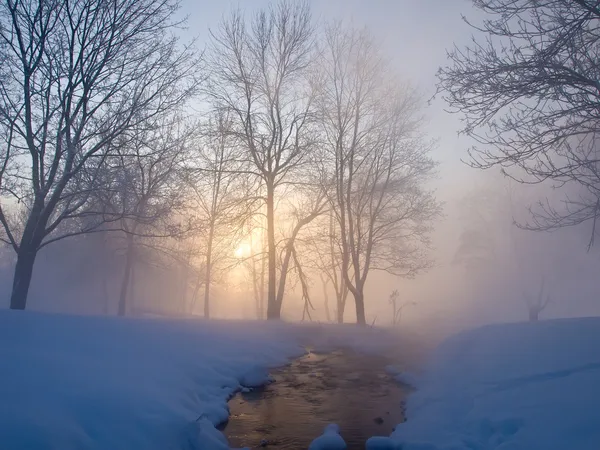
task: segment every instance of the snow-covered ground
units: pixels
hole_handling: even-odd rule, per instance
[[[188,447],[208,450],[228,448],[221,433],[213,427],[228,418],[227,399],[242,384],[255,384],[266,380],[266,368],[285,364],[288,358],[304,353],[293,329],[282,333],[282,324],[148,320],[50,315],[27,312],[0,311],[0,448],[14,450],[29,449],[113,449],[182,449],[182,442],[189,442]]]
[[[277,367],[304,353],[303,345],[308,345],[321,352],[344,346],[367,352],[376,352],[388,349],[395,344],[387,333],[377,329],[352,326],[324,326],[313,324],[147,319],[127,319],[108,317],[73,316],[2,310],[0,314],[0,448],[14,450],[60,449],[113,450],[128,449],[158,450],[181,449],[221,450],[229,448],[224,436],[214,427],[228,418],[227,399],[237,389],[264,383],[268,377],[268,368]]]
[[[600,450],[600,318],[581,318],[516,324],[492,325],[459,334],[447,340],[438,347],[421,377],[409,379],[418,385],[407,404],[408,421],[396,427],[391,440],[377,439],[370,448],[399,448],[406,450]]]
[[[110,318],[52,315],[28,312],[0,311],[0,448],[19,450],[82,448],[87,450],[154,449],[224,450],[230,447],[215,426],[228,417],[227,399],[235,390],[267,381],[269,368],[279,366],[304,352],[303,344],[324,352],[343,346],[366,352],[388,352],[398,343],[390,334],[377,329],[342,326],[297,325],[282,323]],[[371,439],[368,449],[437,450],[600,450],[600,317],[488,326],[459,334],[443,342],[435,351],[420,376],[411,376],[400,367],[390,366],[389,371],[401,371],[399,378],[417,386],[407,403],[408,422],[399,425],[390,438]],[[315,445],[341,441],[337,434],[327,430]]]

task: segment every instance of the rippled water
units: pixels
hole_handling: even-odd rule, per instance
[[[306,449],[312,440],[322,433],[324,427],[330,423],[337,423],[349,449],[363,449],[367,438],[374,435],[389,435],[393,427],[404,420],[402,404],[408,393],[407,388],[395,382],[385,371],[385,366],[391,362],[383,357],[338,351],[324,355],[310,353],[290,365],[272,373],[276,381],[263,389],[248,393],[240,393],[230,400],[230,421],[223,427],[232,447],[242,447],[276,449]]]

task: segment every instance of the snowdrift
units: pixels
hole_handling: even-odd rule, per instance
[[[404,450],[595,450],[600,449],[600,318],[583,318],[516,324],[493,325],[459,334],[449,339],[439,346],[426,366],[423,375],[416,379],[417,391],[409,397],[407,408],[408,422],[397,426],[391,437]]]
[[[13,450],[81,449],[92,450],[200,448],[206,450],[229,448],[223,436],[213,427],[228,418],[227,399],[245,381],[255,385],[267,377],[266,368],[283,365],[289,358],[304,353],[292,331],[282,332],[280,324],[185,321],[146,320],[51,315],[16,311],[0,311],[0,447]]]

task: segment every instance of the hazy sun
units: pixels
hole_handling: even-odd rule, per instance
[[[247,257],[251,255],[251,248],[250,244],[246,243],[241,243],[234,253],[236,258],[243,258]]]

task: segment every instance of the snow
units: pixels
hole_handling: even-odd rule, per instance
[[[113,318],[54,315],[19,311],[0,311],[0,446],[14,450],[80,448],[92,450],[146,449],[229,450],[228,442],[215,426],[228,419],[227,399],[238,390],[250,390],[270,381],[269,368],[281,366],[304,353],[303,343],[320,352],[345,347],[364,352],[383,352],[398,342],[380,330],[347,326],[297,325],[282,323]],[[397,365],[386,369],[398,379],[416,388],[407,401],[408,422],[397,425],[391,437],[373,437],[366,443],[367,450],[534,450],[597,450],[600,446],[600,350],[600,317],[489,326],[461,333],[441,343],[418,376]],[[331,424],[311,445],[310,450],[334,450],[347,448],[337,426]]]
[[[240,385],[243,386],[242,391],[248,392],[252,389],[247,388],[256,388],[265,385],[274,381],[265,368],[259,366],[255,366],[248,369],[241,377],[239,381]]]
[[[556,450],[596,450],[600,448],[600,349],[600,318],[581,318],[514,324],[492,325],[459,334],[447,340],[438,347],[420,377],[415,382],[417,389],[409,398],[407,405],[408,422],[397,426],[391,437],[404,450],[529,450],[533,449]],[[372,445],[384,445],[385,441],[378,438]],[[370,446],[369,449],[394,448]]]
[[[347,446],[344,440],[340,434],[340,427],[336,424],[330,424],[325,427],[323,434],[312,441],[310,445],[308,450],[345,450]]]
[[[410,387],[416,388],[419,382],[419,376],[411,372],[403,370],[403,368],[399,366],[395,365],[387,365],[386,368],[386,372],[394,377],[395,380],[400,383],[406,385]]]
[[[401,450],[402,448],[400,443],[389,437],[375,436],[368,439],[365,446],[366,450]]]
[[[87,450],[154,449],[188,449],[217,450],[228,449],[227,440],[214,426],[228,419],[227,399],[243,386],[254,387],[269,380],[267,368],[284,365],[290,358],[304,354],[298,339],[302,330],[276,323],[247,323],[191,320],[129,319],[54,315],[17,311],[0,311],[0,440],[2,448],[17,450],[83,448]]]

